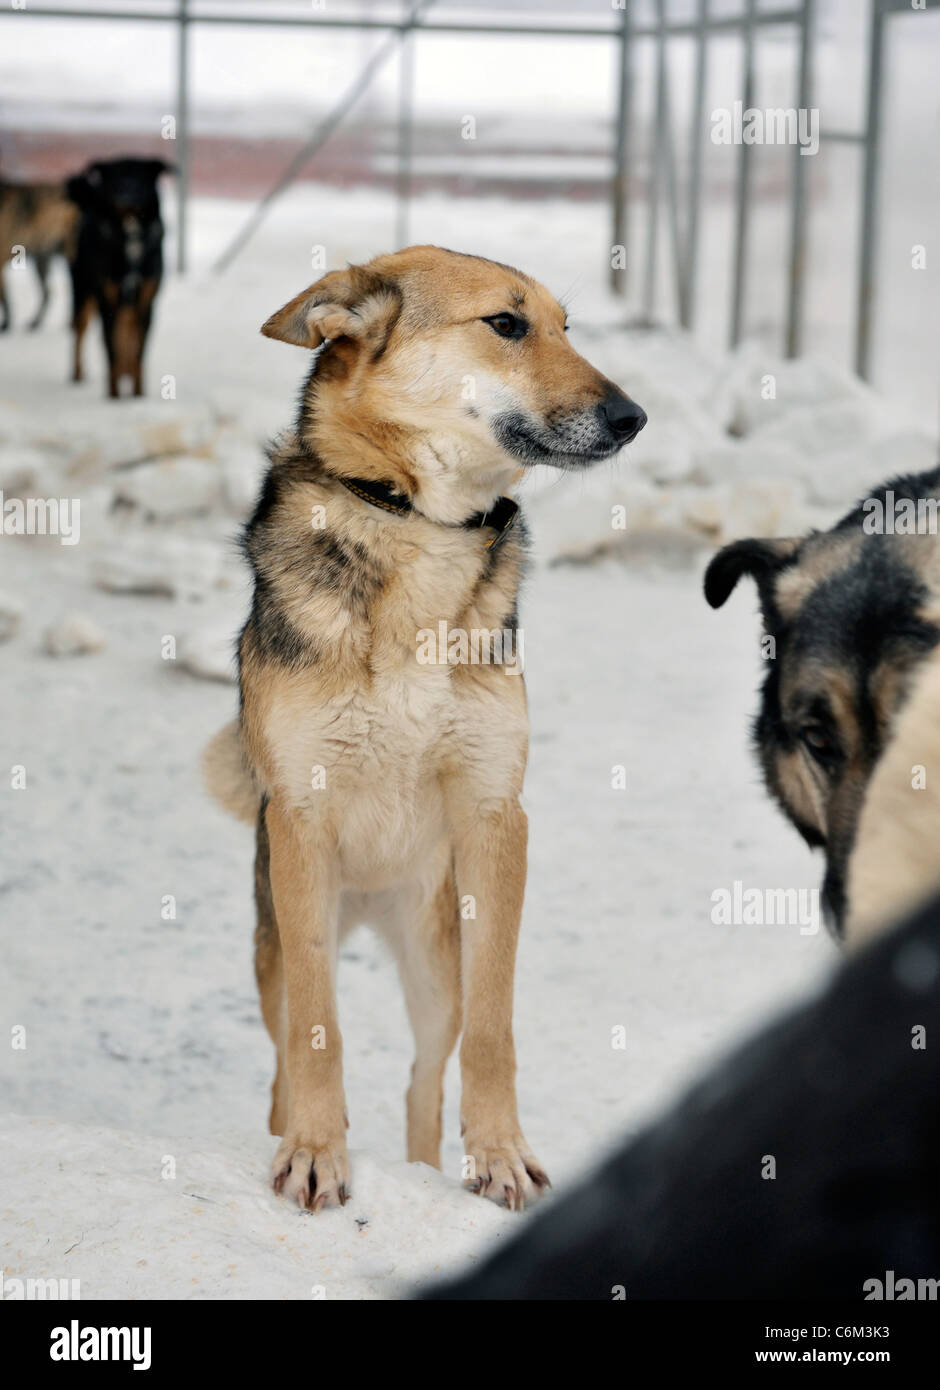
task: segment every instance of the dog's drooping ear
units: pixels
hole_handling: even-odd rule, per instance
[[[302,292],[267,320],[260,331],[266,336],[310,349],[317,348],[324,340],[346,338],[367,343],[375,353],[381,351],[400,312],[402,296],[396,285],[363,267],[351,266],[345,270],[330,272]]]
[[[744,573],[755,577],[763,600],[769,580],[794,557],[803,542],[799,537],[788,537],[777,539],[749,538],[730,543],[717,552],[707,567],[704,579],[705,597],[710,606],[717,609],[723,605]]]

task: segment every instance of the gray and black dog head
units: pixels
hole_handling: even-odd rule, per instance
[[[743,575],[754,579],[758,591],[768,667],[753,728],[753,741],[768,790],[809,845],[824,849],[827,863],[822,896],[828,925],[840,935],[846,909],[845,880],[858,819],[870,775],[889,735],[892,721],[907,692],[912,673],[940,639],[935,603],[940,582],[940,536],[870,533],[864,525],[871,499],[940,497],[939,469],[890,481],[854,507],[832,530],[799,538],[739,540],[724,547],[711,560],[704,578],[705,598],[714,609],[723,605]]]

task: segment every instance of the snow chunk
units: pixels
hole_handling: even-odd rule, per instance
[[[19,630],[24,610],[21,602],[8,594],[0,592],[0,642],[8,641],[14,637]]]
[[[217,626],[198,629],[182,638],[177,659],[179,666],[197,677],[231,683],[235,678],[235,632],[231,626]]]
[[[117,497],[138,507],[146,515],[162,521],[192,513],[204,513],[214,505],[220,495],[220,473],[218,464],[211,460],[184,455],[180,455],[139,464],[120,473],[116,478],[115,493]]]
[[[223,569],[223,548],[216,542],[150,530],[142,530],[115,540],[109,551],[94,557],[91,566],[92,578],[98,587],[113,592],[157,594],[200,599],[219,584]]]
[[[62,616],[47,628],[43,640],[44,649],[48,654],[59,657],[87,654],[103,650],[107,645],[107,638],[99,626],[92,620],[82,613],[73,612]]]
[[[150,398],[117,401],[76,399],[72,408],[49,421],[41,419],[35,428],[33,442],[38,448],[53,450],[65,457],[71,476],[81,479],[94,478],[117,466],[170,455],[193,453],[210,443],[217,427],[213,411],[207,403],[186,404]]]

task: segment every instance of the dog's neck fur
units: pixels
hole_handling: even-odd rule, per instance
[[[453,525],[462,523],[477,512],[487,512],[521,474],[521,468],[507,459],[494,441],[492,451],[481,449],[479,442],[457,433],[437,434],[365,415],[361,403],[334,386],[311,379],[306,390],[297,431],[300,442],[321,460],[327,471],[338,476],[387,483],[408,498],[414,508],[432,521]]]

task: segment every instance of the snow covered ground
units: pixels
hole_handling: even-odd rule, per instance
[[[461,1191],[456,1068],[448,1075],[444,1174],[403,1163],[403,1094],[412,1055],[400,990],[385,948],[363,930],[346,941],[339,978],[355,1196],[346,1208],[312,1217],[287,1207],[265,1185],[274,1143],[264,1132],[273,1054],[258,1013],[251,965],[251,834],[207,801],[197,772],[201,746],[235,708],[229,643],[245,612],[247,582],[232,539],[259,478],[262,439],[289,420],[304,355],[259,337],[258,324],[311,279],[310,245],[327,244],[329,265],[377,252],[375,203],[365,194],[308,188],[287,200],[224,279],[205,269],[247,212],[243,205],[204,201],[194,206],[200,262],[186,279],[169,279],[158,306],[144,402],[104,402],[99,344],[88,338],[89,383],[67,386],[64,275],[45,329],[0,340],[0,490],[10,496],[81,498],[81,540],[0,535],[0,750],[0,909],[3,960],[2,1155],[0,1263],[6,1276],[80,1278],[83,1297],[383,1298],[464,1268],[523,1221]],[[523,608],[533,739],[526,794],[531,827],[530,872],[517,979],[519,1088],[525,1132],[560,1188],[663,1104],[726,1043],[820,980],[836,960],[828,940],[792,928],[712,924],[711,893],[730,885],[816,887],[821,868],[767,802],[746,744],[760,671],[755,600],[746,589],[715,615],[701,597],[701,568],[711,546],[729,537],[825,524],[883,475],[933,462],[933,443],[891,405],[824,364],[775,362],[757,347],[717,360],[676,334],[627,332],[604,291],[606,225],[599,213],[594,244],[571,236],[568,209],[426,199],[416,209],[423,237],[519,263],[569,297],[575,343],[647,408],[651,424],[621,461],[580,477],[531,477],[524,489],[537,547]],[[27,273],[9,276],[20,323],[34,290]],[[626,531],[610,524],[616,506],[625,507]],[[626,768],[625,789],[613,789],[614,767]]]

